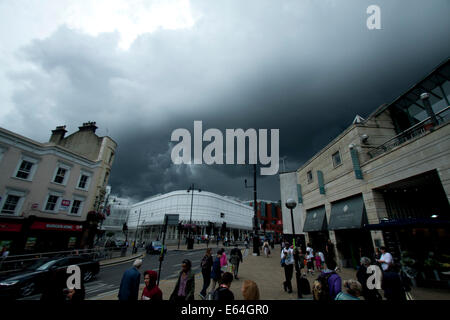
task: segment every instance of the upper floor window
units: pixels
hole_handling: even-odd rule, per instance
[[[26,156],[22,156],[22,157],[19,162],[18,166],[16,170],[15,177],[18,178],[31,181],[34,175],[37,166],[38,160]]]
[[[340,165],[342,163],[339,151],[335,152],[332,156],[333,162],[334,167],[336,167]]]
[[[20,211],[25,198],[25,192],[12,190],[7,190],[3,201],[1,204],[1,214],[8,215],[18,215]]]
[[[308,183],[310,183],[314,180],[313,179],[312,171],[308,171],[307,174],[307,179]]]
[[[66,165],[59,163],[55,171],[53,179],[53,182],[56,183],[65,185],[67,182],[69,175],[70,171],[70,167]]]
[[[91,173],[85,171],[81,171],[81,172],[77,186],[78,189],[87,190],[89,189],[89,186],[91,178]]]
[[[55,191],[50,191],[47,196],[46,203],[45,201],[44,211],[55,212],[57,212],[59,210],[63,196],[63,194]]]
[[[69,211],[71,215],[81,215],[83,207],[84,202],[84,198],[78,197],[74,197],[74,199],[72,202],[72,204]]]

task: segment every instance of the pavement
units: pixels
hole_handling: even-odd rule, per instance
[[[292,281],[293,289],[293,293],[290,294],[284,291],[283,287],[284,277],[284,271],[280,264],[279,248],[272,249],[272,255],[267,258],[262,254],[259,256],[253,256],[251,247],[248,251],[241,247],[244,257],[244,261],[240,265],[238,279],[233,281],[230,288],[234,295],[236,300],[243,300],[241,289],[243,282],[248,279],[256,282],[259,288],[261,300],[298,300],[295,276],[295,271]],[[450,290],[423,288],[412,288],[412,295],[415,300],[450,300]],[[160,282],[159,286],[163,293],[163,299],[168,300],[175,286],[177,279],[177,271],[170,276]],[[200,267],[193,270],[196,274],[195,279],[195,299],[200,300],[199,293],[202,288],[203,282]],[[89,298],[89,300],[117,300],[118,289]],[[168,251],[179,251],[180,259],[182,255],[202,255],[202,252],[194,252],[186,249],[186,245],[181,245],[179,250],[174,246],[168,246]],[[343,280],[352,279],[356,279],[356,270],[347,268],[337,272]],[[194,244],[194,251],[206,250],[206,244]],[[307,277],[310,283],[311,287],[313,282],[317,277],[319,273],[317,271],[314,275],[308,274]],[[312,300],[312,294],[303,296],[302,300]],[[217,247],[214,243],[212,247],[214,253]],[[144,285],[142,280],[140,291],[142,292]],[[232,247],[225,247],[227,253]],[[380,292],[383,295],[382,289]]]

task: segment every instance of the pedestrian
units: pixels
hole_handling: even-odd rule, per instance
[[[139,269],[142,265],[142,259],[136,259],[134,262],[132,267],[125,271],[122,278],[118,295],[119,300],[127,301],[130,300],[138,300],[139,289],[140,281],[140,274]]]
[[[233,292],[229,289],[233,280],[233,275],[229,272],[225,272],[222,276],[220,280],[220,285],[218,289],[216,289],[213,295],[213,300],[220,301],[232,301],[234,300],[234,296]]]
[[[319,251],[318,254],[320,258],[320,269],[321,271],[324,267],[325,263],[325,256],[323,252],[321,251]]]
[[[220,259],[220,263],[222,271],[225,272],[227,271],[228,262],[226,253],[224,248],[221,249],[222,254]]]
[[[204,301],[206,298],[206,291],[208,288],[210,284],[211,280],[211,271],[213,263],[213,260],[211,252],[211,248],[208,248],[205,253],[204,257],[202,259],[201,263],[200,263],[203,280],[203,287],[199,295]]]
[[[356,273],[357,279],[362,286],[362,290],[361,294],[364,298],[366,300],[371,301],[375,301],[383,299],[376,288],[370,289],[368,288],[367,284],[368,280],[371,275],[371,273],[367,273],[367,269],[371,264],[371,260],[367,257],[362,257],[360,260],[360,267]],[[374,266],[377,268],[381,271],[378,266]]]
[[[186,259],[182,261],[182,269],[180,272],[177,282],[173,291],[170,297],[170,300],[178,302],[183,301],[194,300],[195,284],[195,274],[191,271],[192,264],[190,260]]]
[[[294,261],[293,250],[290,246],[288,242],[285,242],[285,248],[282,250],[281,255],[281,264],[283,268],[284,266],[285,277],[285,281],[283,284],[284,290],[288,292],[288,293],[292,293],[292,287],[291,280],[293,275]]]
[[[381,286],[384,291],[384,297],[389,301],[406,301],[406,294],[400,275],[396,269],[395,265],[389,264],[387,268],[383,273],[382,285]],[[380,247],[381,250],[383,254],[383,247]]]
[[[381,254],[380,259],[377,260],[377,262],[381,264],[382,270],[385,271],[393,264],[393,259],[392,255],[388,252],[386,251],[386,247],[382,246],[383,247],[380,247]]]
[[[246,249],[250,248],[249,247],[249,245],[248,238],[245,238],[244,243]]]
[[[212,296],[215,290],[216,285],[221,278],[222,273],[220,264],[220,260],[222,255],[222,250],[218,250],[220,251],[217,251],[216,258],[214,259],[212,268],[211,273],[211,286],[209,291],[211,296]]]
[[[311,249],[311,244],[308,244],[306,250],[307,268],[307,272],[310,273],[312,274],[310,275],[314,275],[314,252],[312,248]]]
[[[302,252],[301,248],[297,247],[294,250],[294,266],[296,274],[297,294],[298,298],[302,298],[302,293],[308,294],[310,293],[310,289],[309,284],[305,287],[302,286],[302,270],[304,267],[304,255]]]
[[[260,300],[260,296],[259,289],[257,285],[254,281],[250,280],[245,280],[242,286],[241,290],[244,300]]]
[[[362,286],[361,283],[356,280],[352,279],[348,280],[345,280],[343,284],[345,292],[340,292],[336,295],[335,300],[360,300],[359,298],[361,295],[362,290]]]
[[[230,261],[232,265],[232,271],[235,279],[237,280],[238,278],[238,272],[240,263],[243,262],[242,252],[241,251],[238,247],[238,245],[236,242],[235,246],[236,247],[232,249],[230,253]]]
[[[313,299],[320,301],[327,301],[334,300],[338,293],[341,292],[342,279],[336,272],[336,271],[325,268],[321,273],[318,278],[314,281],[312,290],[313,292]]]
[[[264,250],[264,254],[266,257],[267,259],[270,253],[269,242],[266,240],[265,239],[263,246]]]
[[[217,248],[219,246],[220,238],[220,236],[217,236],[216,240]]]
[[[330,239],[328,239],[327,242],[325,249],[325,262],[326,266],[328,269],[337,271],[338,268],[336,263],[335,260],[335,256],[334,245]]]
[[[314,258],[315,266],[316,264],[316,268],[319,272],[322,268],[322,262],[320,256],[318,252],[316,252],[316,254]]]
[[[8,257],[9,253],[8,247],[4,246],[2,248],[1,254],[1,258],[6,259]]]
[[[152,300],[159,301],[163,300],[162,292],[156,283],[157,281],[157,272],[152,270],[148,270],[144,272],[144,278],[145,286],[142,293],[141,298],[141,300]]]

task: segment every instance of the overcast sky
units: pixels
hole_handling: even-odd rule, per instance
[[[70,134],[85,121],[97,121],[99,135],[110,135],[119,145],[110,181],[114,194],[141,199],[157,194],[186,188],[193,182],[204,190],[245,199],[252,198],[252,190],[244,188],[244,178],[252,179],[251,165],[173,165],[170,157],[170,137],[173,130],[184,127],[193,133],[193,120],[203,120],[203,128],[231,128],[280,129],[280,157],[286,157],[286,170],[295,170],[349,125],[357,113],[365,117],[382,104],[393,100],[450,55],[450,0],[292,0],[190,0],[140,1],[0,0],[0,126],[41,142],[48,141],[52,128],[65,124]],[[259,179],[258,198],[278,200],[280,196],[278,175]],[[366,8],[373,3],[381,7],[381,30],[368,30]]]

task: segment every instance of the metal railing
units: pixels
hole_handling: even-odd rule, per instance
[[[38,260],[44,258],[60,258],[70,256],[79,256],[96,261],[111,259],[123,256],[124,253],[122,248],[97,247],[92,249],[77,249],[66,251],[60,251],[26,254],[9,256],[5,258],[0,258],[0,276],[3,276],[12,272],[23,270],[34,263]],[[125,256],[127,253],[125,250]]]
[[[415,138],[423,135],[427,132],[432,128],[432,123],[430,117],[429,117],[411,127],[392,138],[387,141],[381,145],[369,151],[368,155],[372,158],[391,150],[396,147],[406,142]],[[449,120],[450,111],[450,107],[447,107],[435,114],[438,121],[438,125],[445,123]]]

